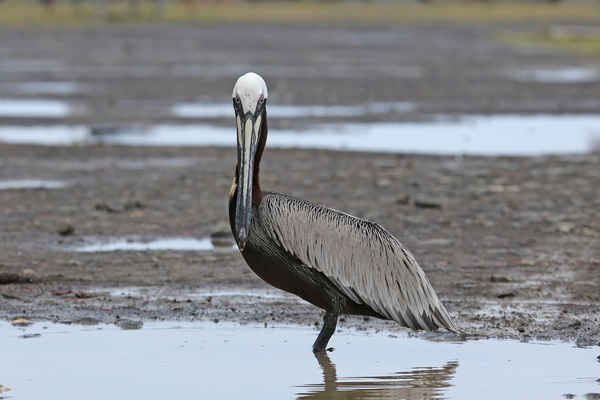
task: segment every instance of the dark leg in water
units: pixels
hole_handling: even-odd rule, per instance
[[[327,311],[323,319],[324,324],[313,346],[313,352],[317,352],[326,351],[326,347],[331,337],[335,331],[338,319],[338,315]]]

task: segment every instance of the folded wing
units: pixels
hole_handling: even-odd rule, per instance
[[[360,219],[336,210],[300,199],[273,193],[267,193],[260,204],[261,216],[270,230],[269,234],[278,245],[299,259],[307,266],[322,272],[340,292],[358,304],[366,304],[378,313],[404,326],[414,329],[435,330],[442,327],[454,332],[459,332],[443,305],[439,300],[426,276],[409,250],[380,226],[364,219]]]

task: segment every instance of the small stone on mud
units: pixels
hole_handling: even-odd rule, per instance
[[[600,233],[592,229],[585,227],[583,227],[581,232],[583,236],[596,237],[600,236]]]
[[[575,345],[579,348],[591,347],[596,345],[596,341],[590,338],[586,338],[580,337],[581,338],[577,338],[575,342]]]
[[[70,235],[74,233],[74,228],[71,224],[69,219],[64,219],[59,225],[56,232],[63,236]]]
[[[582,321],[578,319],[575,319],[572,324],[569,325],[569,327],[576,328],[580,328],[582,325]]]
[[[222,221],[214,225],[211,231],[211,238],[227,238],[231,237],[231,228],[229,223]]]
[[[81,291],[77,291],[74,293],[76,298],[85,299],[96,297],[96,295],[88,293]]]
[[[41,334],[37,333],[34,333],[30,334],[25,334],[20,336],[20,338],[25,339],[36,338],[40,338],[41,336]]]
[[[101,321],[95,318],[87,317],[85,317],[74,321],[75,323],[86,326],[90,326],[97,325],[101,323]]]
[[[575,224],[571,222],[561,222],[556,225],[556,230],[561,233],[569,233],[575,228]]]
[[[496,296],[501,299],[505,298],[509,298],[517,296],[514,294],[516,293],[510,292],[506,293],[502,293]]]
[[[137,209],[145,208],[145,204],[138,200],[129,200],[131,201],[127,201],[124,205],[124,209],[126,210]]]
[[[376,181],[376,185],[383,188],[388,187],[391,185],[391,180],[388,178],[387,178],[383,177],[385,178],[380,178]]]
[[[21,274],[13,272],[0,272],[0,284],[5,284],[18,283],[22,282],[25,278]]]
[[[230,233],[228,237],[212,237],[211,240],[211,244],[216,248],[232,248],[235,246],[235,242],[233,239],[233,235],[232,237]]]
[[[97,203],[94,208],[99,211],[114,212],[118,212],[118,210],[109,205],[107,202],[99,202],[101,203]]]
[[[528,258],[524,258],[520,260],[520,264],[522,265],[531,266],[536,265],[536,261],[533,259]]]
[[[72,293],[72,291],[71,287],[62,287],[52,291],[52,295],[57,296],[63,296],[68,295]]]
[[[437,200],[424,198],[419,198],[421,199],[415,199],[414,203],[415,207],[420,208],[438,209],[442,208],[442,202]]]
[[[32,322],[24,318],[19,318],[12,321],[11,324],[16,327],[25,327],[33,324]]]
[[[405,205],[409,204],[410,200],[410,196],[407,194],[399,194],[398,196],[397,194],[396,200],[397,204],[404,205]]]
[[[141,321],[137,321],[125,319],[124,320],[120,320],[116,325],[121,329],[126,330],[138,330],[142,328],[143,326],[143,322]]]
[[[502,283],[506,283],[513,282],[512,278],[511,278],[507,276],[493,274],[491,277],[491,282]]]
[[[35,272],[31,269],[27,268],[22,271],[22,278],[28,282],[32,282],[34,280],[35,276]]]

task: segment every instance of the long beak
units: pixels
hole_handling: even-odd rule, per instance
[[[243,116],[236,114],[237,126],[238,188],[235,225],[236,239],[240,250],[243,251],[248,238],[251,224],[253,184],[255,156],[260,137],[262,118],[262,114],[254,115],[249,112]]]

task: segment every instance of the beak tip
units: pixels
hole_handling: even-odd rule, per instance
[[[247,236],[246,232],[244,228],[241,228],[238,234],[237,241],[240,251],[243,251],[247,241]]]

